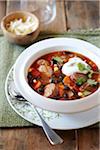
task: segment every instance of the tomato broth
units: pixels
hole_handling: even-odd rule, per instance
[[[93,93],[98,89],[99,85],[99,70],[97,66],[93,61],[86,57],[78,53],[76,53],[68,51],[55,51],[57,52],[52,52],[48,54],[42,56],[32,63],[28,70],[28,76],[27,74],[28,83],[32,89],[41,95],[47,97],[57,100],[73,100],[82,98],[87,96]]]

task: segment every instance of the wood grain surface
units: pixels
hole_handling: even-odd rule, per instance
[[[45,137],[44,133],[43,133],[42,129],[38,128],[28,128],[26,129],[16,129],[16,131],[13,129],[5,129],[3,130],[2,128],[1,135],[2,135],[1,137],[2,141],[1,139],[1,143],[0,145],[2,149],[0,149],[1,150],[66,150],[66,147],[69,150],[75,150],[76,146],[76,142],[74,129],[73,131],[57,131],[58,134],[63,137],[64,141],[64,143],[60,145],[55,146],[51,146],[51,145]]]
[[[99,129],[92,129],[94,128],[91,129],[87,128],[89,129],[84,129],[78,130],[78,144],[79,150],[99,150],[100,146],[99,148],[100,144],[99,146],[100,142],[99,144],[100,141],[99,140],[99,132],[100,134]]]
[[[65,1],[65,6],[66,10],[65,8],[67,18],[69,25],[69,27],[71,30],[82,29],[98,28],[100,25],[99,18],[100,20],[99,16],[100,18],[99,9],[100,9],[99,6],[100,2],[99,4],[100,1],[99,0],[97,1],[93,0],[93,1],[91,0],[87,1],[89,0],[85,1],[87,0],[79,1],[81,0],[74,1],[75,0],[71,1]]]
[[[5,15],[6,13],[6,1],[0,1],[0,22],[1,20]]]
[[[37,127],[31,128],[33,127],[25,128],[14,128],[0,129],[0,150],[98,150],[100,149],[99,140],[99,128],[86,128],[77,130],[67,131],[57,131],[58,134],[64,139],[64,143],[60,145],[55,146],[51,146],[47,139],[46,138],[41,128]],[[54,21],[51,23],[47,25],[42,25],[41,27],[41,31],[44,32],[61,32],[69,30],[69,29],[72,30],[96,28],[100,27],[99,4],[100,6],[99,0],[57,0],[56,4],[57,8],[57,15]],[[4,1],[0,1],[0,20],[5,15],[12,11],[19,10],[20,10],[20,0],[8,0]]]

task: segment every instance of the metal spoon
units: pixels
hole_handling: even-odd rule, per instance
[[[52,145],[55,145],[63,143],[63,139],[54,131],[53,131],[49,125],[47,124],[38,111],[35,106],[34,106],[29,102],[22,96],[21,96],[19,92],[17,92],[17,90],[14,84],[14,82],[10,82],[12,83],[10,84],[8,89],[9,91],[10,96],[13,98],[15,98],[20,101],[25,101],[25,103],[26,103],[32,107],[34,110],[35,108],[35,110],[39,117],[41,121],[42,125],[42,127],[49,141]]]

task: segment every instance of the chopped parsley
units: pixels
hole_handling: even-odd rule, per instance
[[[87,79],[83,77],[81,77],[77,79],[76,82],[77,85],[81,85],[86,82]]]
[[[90,94],[91,94],[91,92],[86,90],[83,92],[84,97],[85,96],[86,96]]]
[[[88,74],[88,78],[92,78],[93,71],[91,70]]]
[[[83,65],[85,64],[79,63],[77,65],[79,70],[83,72],[84,72],[88,73],[88,78],[92,78],[92,74],[95,73],[95,71],[94,73],[92,69],[89,65],[87,66]],[[88,72],[86,72],[86,71],[87,71]]]
[[[91,71],[92,68],[88,65],[86,69],[89,71]]]
[[[63,60],[58,56],[57,56],[52,59],[58,62],[63,62]]]
[[[92,79],[88,79],[87,82],[89,85],[97,85],[97,81],[96,81]]]
[[[80,63],[77,64],[79,70],[82,71],[86,70],[86,68],[84,64]]]

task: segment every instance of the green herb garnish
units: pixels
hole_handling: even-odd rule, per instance
[[[78,63],[77,65],[79,70],[82,71],[86,70],[85,65],[81,63]]]
[[[88,78],[92,78],[93,71],[91,70],[88,75]]]
[[[63,60],[58,56],[57,56],[53,58],[55,61],[59,62],[63,62]]]
[[[81,85],[86,82],[87,79],[82,77],[81,77],[77,79],[76,82],[77,85]]]
[[[89,71],[91,71],[92,67],[91,69],[91,66],[88,65],[86,69]]]
[[[98,82],[92,79],[88,79],[87,82],[89,85],[96,85],[97,83]]]
[[[85,64],[80,63],[76,64],[78,65],[78,69],[83,72],[88,73],[88,77],[91,78],[92,78],[92,74],[94,73],[90,66],[89,65],[87,66],[83,65]]]
[[[86,90],[83,92],[84,97],[85,96],[86,96],[90,94],[91,94],[91,92]]]
[[[92,78],[93,70],[90,69],[92,68],[88,65],[86,69],[88,72],[88,78]]]

